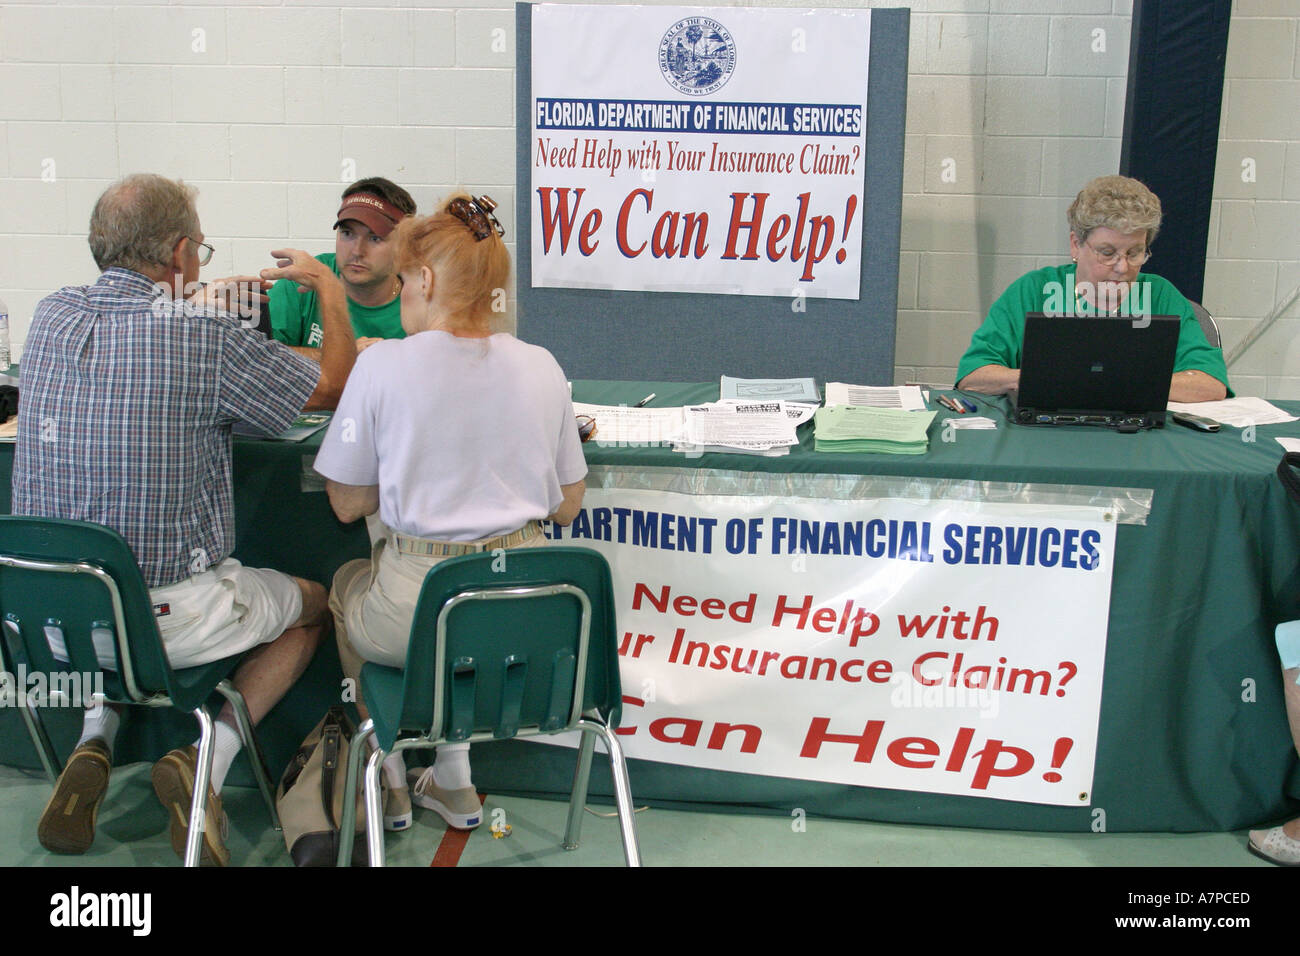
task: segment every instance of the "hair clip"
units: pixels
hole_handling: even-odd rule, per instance
[[[466,224],[478,241],[488,238],[494,229],[499,237],[504,237],[504,228],[494,214],[498,204],[488,196],[484,195],[479,197],[457,197],[448,202],[447,211]]]

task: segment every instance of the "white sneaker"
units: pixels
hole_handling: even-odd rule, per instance
[[[389,788],[384,789],[383,822],[386,831],[400,831],[409,828],[413,822],[413,815],[409,788],[404,787],[399,789]]]
[[[1287,836],[1282,827],[1278,826],[1267,830],[1253,830],[1249,832],[1248,848],[1252,853],[1278,865],[1289,866],[1300,866],[1300,841]]]
[[[433,775],[433,767],[422,769],[412,769],[408,771],[411,800],[415,805],[436,811],[452,829],[472,830],[482,823],[482,806],[476,791],[472,786],[448,791],[436,785]]]

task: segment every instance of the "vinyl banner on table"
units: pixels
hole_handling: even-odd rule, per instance
[[[537,5],[532,11],[531,195],[533,287],[577,287],[856,299],[859,295],[870,14],[865,10],[797,10],[686,7]]]
[[[1116,527],[1099,507],[884,499],[819,500],[795,497],[684,494],[652,490],[592,488],[572,526],[551,529],[553,540],[596,548],[607,556],[614,571],[624,697],[621,740],[630,757],[729,771],[869,786],[1080,806],[1091,795]]]

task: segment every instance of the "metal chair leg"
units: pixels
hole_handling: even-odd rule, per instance
[[[625,759],[616,735],[612,730],[602,723],[586,720],[581,720],[579,726],[593,727],[601,736],[605,743],[609,756],[626,864],[631,867],[641,866],[639,849],[635,829],[634,814],[630,786]]]
[[[366,767],[364,789],[367,817],[366,824],[369,861],[371,867],[385,867],[385,859],[382,803],[381,799],[380,776],[383,761],[387,755],[384,750],[377,748],[371,755]]]
[[[275,788],[268,772],[264,755],[254,731],[249,713],[243,696],[229,680],[224,680],[217,685],[217,690],[230,702],[237,721],[237,726],[257,785],[268,808],[273,828],[277,831],[282,830],[275,799]]]
[[[20,709],[28,734],[51,784],[55,785],[62,770],[62,766],[33,701],[28,696],[25,706]]]
[[[337,866],[341,868],[350,868],[352,858],[356,816],[356,796],[362,758],[366,750],[366,740],[373,735],[374,729],[373,720],[368,719],[358,728],[351,740],[346,771],[344,796],[340,827],[339,849],[337,859]]]
[[[595,732],[580,732],[578,759],[575,771],[564,839],[562,845],[564,850],[576,850],[580,843],[580,833],[588,790],[590,771],[594,752]]]
[[[25,694],[25,688],[18,687],[16,672],[7,646],[0,646],[0,667],[4,672],[3,680],[9,684],[7,691],[15,700],[21,695],[25,700],[26,706],[20,709],[29,737],[47,775],[54,786],[62,770],[62,765],[50,740],[31,696]],[[16,646],[22,644],[17,620],[7,619],[2,622],[4,635],[0,637],[0,641],[6,640]]]
[[[199,706],[193,712],[200,725],[200,741],[190,813],[184,862],[184,867],[199,867],[203,831],[206,824],[207,791],[209,786],[214,745],[214,731],[213,720],[205,706]]]

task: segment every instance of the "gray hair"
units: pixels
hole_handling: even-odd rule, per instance
[[[194,199],[198,190],[179,181],[152,174],[133,174],[111,185],[99,198],[92,213],[89,229],[89,244],[96,263],[102,271],[115,266],[140,271],[152,266],[168,266],[177,240],[184,236],[193,238],[200,230]]]
[[[1067,211],[1067,219],[1071,230],[1080,242],[1085,241],[1093,229],[1105,227],[1124,234],[1145,231],[1147,246],[1153,242],[1161,224],[1162,211],[1159,199],[1140,181],[1125,176],[1113,175],[1096,178],[1085,185]]]

